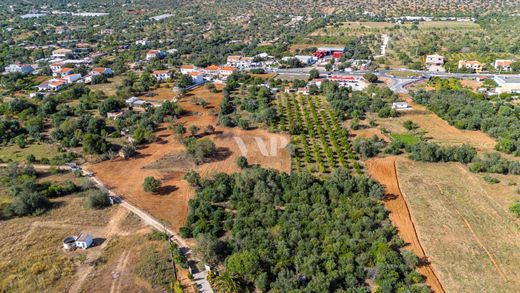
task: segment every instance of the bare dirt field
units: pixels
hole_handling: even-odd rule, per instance
[[[402,125],[404,121],[411,120],[419,125],[418,131],[425,132],[425,138],[432,142],[449,145],[459,145],[464,143],[468,143],[480,151],[493,151],[496,143],[492,138],[483,132],[477,131],[460,130],[452,126],[447,122],[428,110],[424,107],[414,103],[409,99],[407,99],[408,104],[413,108],[413,110],[401,112],[401,116],[394,118],[379,118],[374,113],[368,118],[374,118],[379,126],[393,133],[405,133],[406,129]]]
[[[448,292],[517,292],[520,284],[520,274],[517,267],[520,262],[520,221],[506,209],[513,199],[517,197],[516,186],[519,182],[518,176],[501,176],[502,183],[491,184],[484,181],[480,175],[469,172],[465,166],[455,163],[432,164],[399,159],[397,163],[397,173],[402,192],[410,208],[419,238],[439,278]]]
[[[143,209],[158,219],[166,221],[173,230],[177,231],[184,224],[188,211],[188,201],[194,194],[194,190],[183,178],[185,174],[194,165],[183,158],[184,147],[165,125],[156,134],[160,141],[138,148],[138,155],[128,160],[116,159],[86,166],[108,187],[125,199]],[[203,176],[219,172],[225,172],[229,173],[239,171],[236,160],[241,155],[246,156],[250,164],[259,164],[267,168],[275,168],[286,172],[290,172],[290,153],[285,147],[290,140],[287,135],[270,133],[264,130],[258,129],[246,131],[235,128],[228,128],[216,126],[217,117],[210,112],[216,112],[222,98],[222,93],[212,93],[204,87],[199,87],[181,99],[180,106],[189,113],[177,121],[187,126],[196,125],[202,129],[208,125],[214,125],[216,133],[206,136],[216,143],[218,154],[216,160],[194,167]],[[162,180],[162,186],[157,195],[144,192],[142,185],[146,176],[154,176]],[[203,109],[190,101],[193,96],[203,98],[209,103],[207,107]]]
[[[424,250],[417,234],[415,225],[410,214],[407,204],[401,192],[396,172],[395,163],[398,157],[389,157],[385,158],[377,158],[366,161],[365,166],[370,176],[385,186],[385,193],[384,205],[389,212],[389,216],[393,224],[395,225],[400,236],[408,245],[406,248],[414,252],[420,259],[420,263],[418,270],[426,279],[426,283],[431,287],[434,292],[445,292],[431,265],[429,264],[428,257]]]

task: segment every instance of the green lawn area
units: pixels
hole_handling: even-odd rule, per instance
[[[25,159],[29,154],[33,154],[37,160],[44,158],[52,158],[60,154],[57,147],[49,144],[40,143],[38,144],[31,144],[24,148],[21,148],[14,144],[8,144],[10,145],[0,147],[0,160],[5,161],[10,161],[8,160],[17,161],[21,161]]]
[[[421,139],[418,135],[412,134],[402,134],[392,133],[389,135],[393,138],[392,139],[400,141],[407,145],[413,145],[418,143],[422,140]]]

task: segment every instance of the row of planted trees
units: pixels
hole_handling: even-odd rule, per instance
[[[347,168],[351,166],[359,173],[360,167],[349,143],[347,130],[341,126],[335,114],[326,101],[319,97],[299,96],[286,94],[279,97],[277,105],[280,116],[279,127],[280,131],[286,131],[293,135],[294,155],[294,170],[297,171],[307,170],[311,172],[317,172],[322,174],[331,172],[340,167]]]

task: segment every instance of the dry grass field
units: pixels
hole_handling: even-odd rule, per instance
[[[453,145],[459,145],[464,143],[468,143],[480,151],[493,151],[496,141],[483,132],[475,131],[461,130],[449,125],[450,124],[422,106],[414,103],[409,98],[407,101],[413,110],[403,112],[399,117],[393,118],[378,118],[377,115],[370,115],[370,118],[374,118],[379,127],[387,130],[393,133],[407,133],[406,129],[402,125],[404,121],[411,120],[419,125],[419,131],[424,132],[425,137],[431,142],[435,142],[440,144]]]
[[[516,184],[520,183],[518,176],[501,176],[502,182],[494,185],[485,182],[480,175],[471,173],[463,166],[457,163],[436,164],[397,160],[397,172],[401,189],[410,209],[413,220],[416,225],[418,236],[439,278],[448,292],[517,292],[520,284],[520,274],[517,267],[520,262],[520,221],[512,216],[507,209],[513,198],[518,198]]]
[[[117,88],[120,85],[124,78],[124,76],[120,75],[118,75],[108,79],[108,83],[92,85],[88,85],[88,86],[91,90],[98,91],[98,90],[104,92],[106,96],[111,96],[116,94]]]
[[[216,159],[210,162],[197,166],[192,163],[183,155],[184,147],[165,124],[156,134],[158,141],[140,148],[137,156],[127,160],[119,159],[93,164],[87,166],[105,185],[121,196],[159,219],[166,221],[172,229],[177,230],[183,226],[188,212],[188,201],[194,194],[194,189],[182,178],[192,167],[204,176],[220,172],[230,173],[240,171],[235,160],[241,155],[246,156],[250,164],[259,164],[267,168],[273,168],[288,172],[290,171],[290,153],[284,146],[290,141],[287,135],[270,133],[264,130],[258,129],[245,131],[237,128],[228,128],[216,126],[217,116],[210,112],[216,112],[223,96],[222,92],[212,93],[204,87],[199,87],[182,98],[180,102],[181,107],[189,113],[177,121],[187,126],[196,125],[202,130],[208,125],[214,125],[216,132],[208,136],[216,145],[219,154]],[[142,185],[146,176],[154,176],[162,180],[162,186],[158,194],[144,193]],[[209,103],[204,109],[192,103],[191,98],[195,96],[203,98]],[[271,156],[265,156],[261,151],[267,151]]]
[[[141,277],[139,273],[141,263],[148,260],[145,252],[153,247],[164,260],[168,259],[168,242],[149,240],[150,228],[145,226],[138,217],[130,213],[122,207],[116,206],[99,210],[92,210],[85,207],[85,193],[81,192],[51,200],[55,207],[40,216],[16,218],[0,221],[0,292],[109,292],[113,293],[132,292],[165,292],[162,286],[152,285],[151,280]],[[81,232],[93,234],[94,242],[92,247],[86,250],[64,251],[62,247],[62,241],[66,236],[77,235]],[[39,173],[38,182],[62,182],[68,179],[80,185],[81,179],[74,177],[72,173],[53,174],[47,173]],[[194,292],[186,270],[180,270],[181,282],[187,292]],[[0,194],[4,194],[6,190],[0,190]],[[2,195],[0,204],[5,201]]]
[[[407,203],[402,194],[396,172],[396,157],[388,157],[386,158],[379,158],[371,159],[365,162],[365,166],[369,175],[380,183],[385,187],[385,194],[384,203],[385,207],[389,212],[389,218],[396,227],[400,237],[408,244],[406,248],[414,252],[420,259],[420,263],[417,271],[426,277],[426,282],[434,292],[445,292],[445,291],[434,270],[428,261],[428,257],[417,234],[415,223],[412,219]]]

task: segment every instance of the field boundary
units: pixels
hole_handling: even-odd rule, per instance
[[[418,243],[418,247],[426,258],[428,257],[417,231],[416,225],[412,216],[412,214],[400,185],[397,166],[397,162],[398,158],[393,160],[393,166],[396,178],[395,178],[397,185],[398,190],[403,200],[404,205],[406,209],[407,217],[409,218],[411,225],[413,229],[413,233]],[[427,265],[431,268],[432,275],[435,279],[435,281],[441,288],[442,292],[446,292],[446,291],[436,273],[432,265],[429,261]]]

